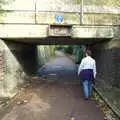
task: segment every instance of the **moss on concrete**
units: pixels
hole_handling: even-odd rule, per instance
[[[105,14],[107,13],[103,14],[99,14],[96,13],[92,14],[84,14],[84,24],[90,24],[94,25],[92,24],[97,25],[95,24],[100,25],[116,25],[120,24],[120,14]]]
[[[76,0],[76,3],[79,4],[80,4],[81,0]]]
[[[80,16],[77,12],[76,14],[74,13],[56,13],[58,14],[52,13],[39,13],[41,14],[37,14],[37,21],[38,23],[49,24],[57,24],[58,23],[56,19],[57,14],[58,15],[60,15],[64,16],[64,19],[63,24],[79,24],[80,22]]]
[[[120,7],[120,1],[118,0],[84,0],[84,4],[87,5],[95,5],[108,6],[116,6]],[[81,0],[76,0],[76,3],[79,4],[80,4]]]

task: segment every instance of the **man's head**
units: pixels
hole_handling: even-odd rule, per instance
[[[86,49],[86,56],[92,56],[92,53],[90,49]]]

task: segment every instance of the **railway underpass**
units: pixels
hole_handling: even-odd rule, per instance
[[[86,103],[83,98],[83,92],[78,80],[77,75],[77,68],[74,62],[68,58],[62,53],[57,53],[56,58],[54,58],[55,53],[54,48],[55,45],[69,45],[73,44],[80,45],[88,45],[92,48],[93,56],[96,60],[97,66],[97,87],[102,90],[107,87],[111,87],[118,86],[119,82],[117,77],[119,66],[116,66],[116,61],[120,60],[114,55],[119,55],[119,40],[112,40],[111,38],[107,39],[87,38],[72,39],[69,37],[53,37],[55,36],[36,42],[40,39],[29,39],[35,42],[30,43],[26,42],[15,41],[15,39],[5,39],[0,41],[2,46],[1,53],[1,72],[4,77],[1,77],[1,96],[6,98],[7,97],[12,97],[17,94],[19,90],[17,86],[25,86],[26,80],[31,81],[32,77],[36,75],[39,69],[46,68],[41,72],[42,76],[39,77],[41,78],[33,79],[28,88],[26,88],[20,97],[16,98],[13,104],[9,104],[9,107],[6,113],[6,108],[1,108],[1,120],[9,120],[13,119],[20,120],[34,119],[38,120],[39,119],[43,119],[47,120],[48,118],[52,120],[60,119],[73,119],[77,120],[81,119],[88,120],[86,119],[96,120],[100,119],[101,120],[105,118],[105,117],[99,106],[97,102],[93,100]],[[41,67],[44,65],[46,67]],[[53,55],[53,59],[51,59]]]
[[[5,98],[10,98],[16,95],[19,90],[19,86],[23,85],[30,76],[34,76],[38,70],[40,68],[47,63],[54,54],[54,45],[89,45],[92,49],[94,59],[95,58],[97,65],[97,80],[98,88],[103,90],[108,87],[108,90],[105,94],[106,97],[110,93],[109,90],[116,88],[118,88],[114,90],[118,92],[117,96],[119,96],[120,81],[119,83],[120,73],[119,74],[120,69],[120,37],[119,33],[120,29],[119,24],[119,9],[106,7],[107,8],[98,7],[98,10],[87,7],[90,9],[85,9],[84,18],[80,10],[80,6],[73,5],[72,7],[78,9],[72,9],[66,3],[66,10],[58,9],[59,8],[54,9],[54,6],[50,7],[51,10],[47,7],[41,10],[39,6],[41,5],[39,0],[38,3],[22,7],[18,7],[16,10],[11,7],[8,7],[0,18],[0,60],[0,97]],[[62,83],[58,83],[54,82],[50,83],[46,80],[41,82],[38,78],[37,81],[32,82],[32,89],[28,89],[23,96],[24,101],[29,98],[26,103],[19,106],[16,103],[4,109],[1,109],[1,120],[9,120],[13,119],[17,120],[26,119],[33,119],[38,120],[39,118],[44,120],[51,119],[51,120],[58,119],[65,119],[78,120],[81,118],[84,120],[90,119],[93,120],[104,119],[104,116],[100,109],[95,101],[91,101],[87,103],[82,99],[82,91],[79,84],[68,84],[71,81],[67,80],[67,84],[61,84],[64,83],[65,79],[60,80]],[[70,62],[68,71],[64,69],[61,75],[64,78],[68,76],[74,79],[75,75],[75,70],[76,68],[74,63],[63,55],[62,54],[63,61],[64,64],[56,65],[51,68],[60,70],[65,65]],[[54,81],[57,75],[54,73],[49,73],[48,78]],[[62,74],[66,72],[69,75]],[[119,97],[115,98],[119,101]],[[96,9],[96,6],[92,7]],[[96,112],[96,115],[92,114]],[[115,109],[117,111],[119,112],[119,110]],[[60,99],[61,105],[59,102]],[[113,102],[116,104],[116,101]],[[50,45],[52,46],[50,49]],[[115,97],[116,95],[112,95]]]

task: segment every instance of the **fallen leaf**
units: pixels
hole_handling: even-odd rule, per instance
[[[23,103],[21,101],[17,101],[17,105],[19,105]]]
[[[71,119],[69,120],[75,120],[75,117],[71,117]]]
[[[28,100],[25,100],[22,102],[27,103],[28,103]]]

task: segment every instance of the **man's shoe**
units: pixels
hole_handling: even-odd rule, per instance
[[[86,98],[85,96],[84,100],[88,100],[87,96]]]

